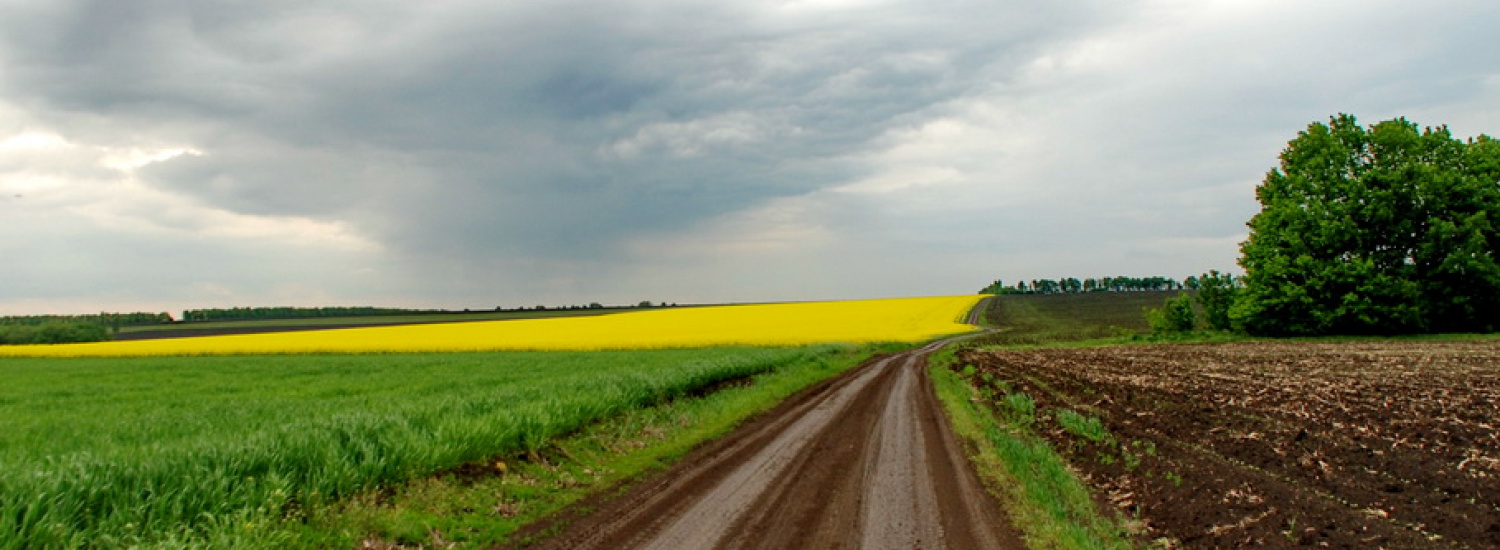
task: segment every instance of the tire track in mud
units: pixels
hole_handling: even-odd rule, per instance
[[[560,533],[537,542],[536,548],[662,549],[695,548],[859,548],[863,549],[1024,548],[996,501],[983,488],[948,425],[926,374],[926,357],[945,343],[941,342],[875,361],[796,395],[767,414],[687,456],[674,467],[614,497],[596,495],[529,531],[536,534],[566,524]]]

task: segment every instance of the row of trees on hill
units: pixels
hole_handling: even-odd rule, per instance
[[[1007,286],[1001,279],[980,290],[980,294],[1051,294],[1093,292],[1116,292],[1181,290],[1193,278],[1180,282],[1170,278],[1157,276],[1149,277],[1139,277],[1120,276],[1080,279],[1071,277],[1054,280],[1050,279],[1034,279],[1030,281],[1019,281],[1013,286]]]

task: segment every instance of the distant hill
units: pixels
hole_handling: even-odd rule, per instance
[[[1143,311],[1147,308],[1159,308],[1167,298],[1181,294],[1183,290],[1150,290],[1130,292],[1093,292],[1046,294],[1009,294],[997,296],[991,300],[984,314],[984,321],[999,332],[982,338],[979,342],[987,344],[1033,344],[1114,337],[1149,332]]]

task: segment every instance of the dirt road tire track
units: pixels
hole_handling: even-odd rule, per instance
[[[565,524],[560,533],[539,541],[533,548],[655,549],[660,548],[846,548],[853,549],[1024,548],[995,499],[984,490],[947,423],[927,377],[926,358],[940,343],[874,361],[796,395],[769,413],[689,455],[668,471],[635,485],[621,495],[590,498],[521,535],[545,532]]]

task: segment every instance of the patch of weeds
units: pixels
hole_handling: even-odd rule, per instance
[[[1014,392],[1006,395],[1003,401],[1005,409],[1009,411],[1010,415],[1010,420],[1020,425],[1027,426],[1034,424],[1036,408],[1035,401],[1027,394],[1023,392]]]
[[[1113,436],[1103,425],[1099,418],[1089,415],[1084,415],[1070,409],[1058,409],[1054,416],[1059,425],[1067,432],[1095,444],[1108,445],[1113,442]]]

